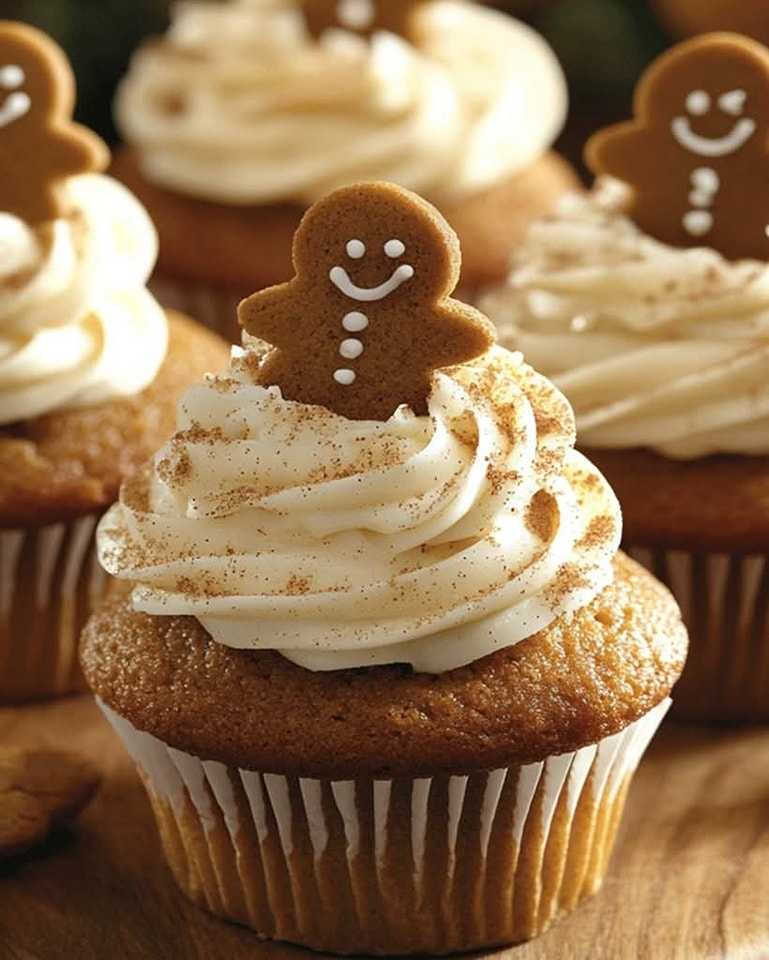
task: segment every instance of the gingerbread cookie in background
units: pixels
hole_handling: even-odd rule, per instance
[[[533,217],[551,211],[558,198],[580,186],[573,167],[550,149],[565,120],[568,96],[563,70],[545,40],[527,25],[481,3],[452,0],[230,0],[218,3],[174,4],[170,31],[140,47],[116,96],[116,122],[123,139],[112,169],[147,204],[161,236],[161,260],[155,283],[167,301],[204,310],[212,323],[236,339],[233,305],[251,292],[292,278],[291,241],[307,208],[337,187],[367,180],[390,180],[434,202],[461,238],[463,250],[462,284],[469,290],[505,275],[511,249]]]
[[[68,177],[106,168],[110,157],[106,145],[92,132],[72,122],[75,97],[75,83],[71,68],[60,48],[39,31],[16,22],[0,20],[0,210],[15,215],[32,226],[56,219],[63,214],[60,183]]]
[[[689,37],[715,31],[732,31],[749,36],[765,44],[769,44],[769,8],[765,0],[651,0],[651,5],[662,25],[675,37]]]
[[[255,294],[240,305],[239,318],[248,333],[274,346],[264,360],[258,376],[261,384],[279,386],[285,399],[326,407],[350,419],[387,420],[401,404],[408,404],[416,414],[426,414],[433,370],[468,361],[484,353],[495,341],[493,326],[480,312],[449,297],[458,284],[461,262],[459,240],[444,219],[430,204],[409,191],[392,184],[371,182],[341,188],[314,205],[304,217],[293,242],[295,279]]]
[[[385,31],[397,34],[408,39],[413,33],[414,18],[420,7],[426,6],[426,0],[304,0],[302,6],[309,32],[316,37],[321,37],[328,29],[343,29],[369,38],[376,32]]]
[[[586,161],[595,174],[611,176],[627,184],[633,190],[628,213],[643,231],[664,242],[679,247],[709,246],[730,259],[751,258],[769,260],[769,50],[757,42],[735,34],[718,33],[687,41],[660,57],[641,78],[635,95],[635,120],[596,133],[586,147]]]
[[[179,394],[208,371],[220,369],[229,356],[228,344],[189,317],[163,309],[147,288],[157,257],[157,233],[145,209],[126,188],[98,171],[106,165],[107,149],[95,135],[72,123],[75,79],[63,53],[47,35],[24,24],[0,21],[0,459],[0,705],[64,695],[82,688],[77,655],[80,630],[92,607],[111,585],[95,569],[95,528],[102,514],[115,501],[122,479],[143,464],[172,427]]]
[[[20,855],[44,843],[52,832],[74,820],[91,800],[98,787],[101,778],[94,766],[76,754],[45,748],[20,748],[3,747],[0,751],[0,860]]]

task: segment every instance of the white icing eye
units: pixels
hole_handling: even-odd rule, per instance
[[[15,89],[21,86],[25,83],[26,77],[24,70],[17,65],[7,65],[0,68],[0,87],[9,90]]]
[[[336,18],[343,27],[353,30],[365,30],[374,22],[376,12],[374,0],[339,0],[336,7]]]
[[[740,89],[727,92],[719,97],[718,104],[722,111],[733,116],[739,116],[743,112],[747,95],[745,91]]]
[[[26,80],[26,76],[24,70],[20,67],[16,65],[7,65],[0,68],[0,86],[7,90],[15,89],[23,85]]]
[[[690,93],[686,99],[686,108],[689,113],[696,116],[701,116],[705,114],[710,110],[711,104],[711,99],[708,93],[702,90],[697,90]]]
[[[404,243],[397,239],[393,239],[384,244],[384,251],[387,256],[394,259],[403,255],[406,249]]]
[[[347,243],[346,250],[349,257],[353,259],[360,259],[364,257],[366,253],[366,246],[361,240],[353,239]]]

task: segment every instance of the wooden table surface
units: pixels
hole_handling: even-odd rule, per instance
[[[521,960],[769,960],[769,730],[718,731],[667,724],[655,741],[636,779],[610,874],[602,893],[536,941],[489,956]],[[79,747],[100,763],[106,777],[101,791],[73,834],[59,837],[31,857],[0,865],[0,960],[303,960],[309,952],[277,944],[263,944],[245,930],[217,921],[187,903],[177,891],[158,854],[149,807],[129,761],[87,697],[39,707],[0,711],[0,742],[43,742]]]

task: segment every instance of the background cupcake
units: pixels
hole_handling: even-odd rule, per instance
[[[661,59],[639,87],[635,122],[608,131],[591,144],[588,155],[597,171],[628,177],[601,181],[591,196],[566,201],[557,215],[534,226],[518,256],[509,284],[483,300],[504,338],[555,379],[576,409],[580,443],[608,476],[623,504],[626,548],[669,584],[684,612],[694,644],[676,699],[677,708],[691,716],[737,720],[769,718],[767,582],[769,459],[769,274],[761,192],[766,147],[759,134],[769,110],[769,52],[750,40],[720,35],[683,45]]]
[[[6,65],[0,79],[8,92],[3,107],[0,214],[0,617],[0,703],[65,692],[74,686],[78,672],[75,641],[93,604],[106,590],[106,579],[95,561],[93,538],[98,517],[115,498],[122,478],[149,455],[172,428],[175,400],[182,388],[209,368],[219,366],[226,355],[222,342],[180,315],[168,317],[145,288],[158,249],[155,232],[143,208],[121,185],[92,171],[107,162],[106,150],[97,138],[70,122],[74,87],[64,56],[45,36],[28,27],[5,22],[0,27],[0,60]]]
[[[621,524],[618,502],[597,470],[573,449],[575,421],[563,396],[515,355],[496,346],[486,317],[448,297],[459,277],[458,243],[445,222],[425,202],[394,185],[369,183],[339,190],[313,207],[296,236],[294,281],[251,297],[240,309],[245,329],[259,337],[274,329],[275,349],[247,339],[225,375],[188,391],[180,406],[178,431],[144,474],[127,484],[100,528],[100,555],[108,570],[135,588],[96,614],[86,630],[83,659],[88,681],[145,777],[170,865],[183,890],[197,903],[268,936],[343,954],[445,952],[528,939],[596,890],[603,878],[631,775],[662,716],[685,653],[685,633],[671,596],[635,563],[616,554]],[[365,309],[372,319],[355,358],[313,344]],[[309,305],[307,327],[285,335],[297,297]],[[391,269],[388,293],[348,309]],[[454,364],[435,371],[438,357]]]
[[[229,323],[240,294],[290,277],[290,241],[305,207],[334,187],[360,179],[390,179],[431,196],[458,230],[465,250],[465,281],[471,284],[504,275],[510,250],[526,221],[551,208],[556,198],[576,182],[570,167],[549,151],[567,112],[565,81],[552,51],[530,28],[498,12],[464,2],[410,3],[410,16],[392,22],[385,7],[381,23],[343,28],[333,17],[334,4],[305,3],[314,34],[309,31],[301,3],[236,0],[226,4],[187,4],[180,6],[168,35],[141,48],[118,95],[117,122],[130,147],[118,156],[116,171],[148,205],[161,235],[161,266],[166,276],[200,285],[200,301],[220,308]]]

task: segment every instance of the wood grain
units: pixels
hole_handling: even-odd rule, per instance
[[[495,955],[513,960],[769,960],[769,730],[723,731],[667,725],[654,743],[636,779],[611,873],[602,894],[538,940]],[[188,904],[177,891],[158,854],[150,812],[131,764],[87,697],[40,707],[0,711],[0,741],[78,746],[101,765],[106,778],[103,789],[74,834],[58,838],[33,856],[0,866],[0,960],[282,960],[302,960],[308,952],[277,944],[263,944],[247,931],[217,921]]]

